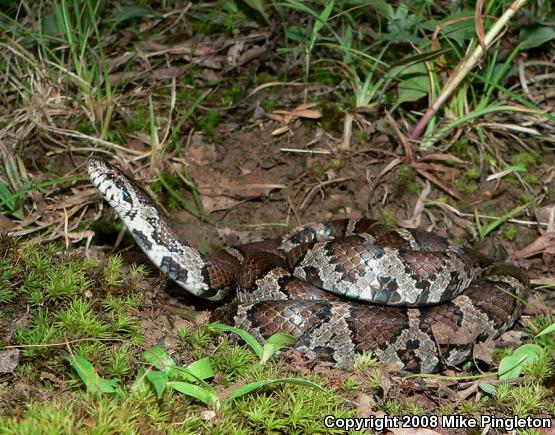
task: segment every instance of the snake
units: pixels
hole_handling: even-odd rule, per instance
[[[498,263],[476,251],[424,230],[389,227],[371,219],[337,219],[300,227],[282,237],[231,247],[216,255],[204,255],[171,227],[169,217],[134,178],[106,161],[89,159],[87,169],[91,181],[123,222],[141,249],[155,266],[171,280],[194,296],[222,303],[211,315],[211,319],[244,329],[262,343],[278,331],[295,336],[294,348],[309,360],[347,369],[352,368],[358,354],[369,354],[390,369],[418,373],[433,373],[462,364],[470,359],[476,344],[493,340],[513,325],[519,317],[529,292],[529,280],[521,269],[509,263]]]

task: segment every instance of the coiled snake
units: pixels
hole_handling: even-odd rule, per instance
[[[144,190],[130,177],[106,162],[92,159],[88,163],[89,176],[104,198],[116,211],[141,248],[158,269],[193,295],[216,301],[223,300],[231,290],[237,291],[237,302],[217,309],[212,318],[246,329],[261,341],[279,330],[297,336],[296,348],[320,360],[333,362],[338,367],[350,367],[357,352],[372,351],[379,360],[393,368],[420,373],[434,372],[467,361],[475,343],[490,340],[512,326],[519,316],[528,292],[528,280],[521,270],[509,264],[497,264],[470,249],[455,245],[443,238],[423,231],[402,229],[394,230],[369,219],[330,221],[300,228],[284,238],[235,247],[222,258],[204,256],[171,228],[164,214]]]

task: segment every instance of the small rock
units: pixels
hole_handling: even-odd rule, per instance
[[[20,352],[19,349],[7,349],[9,350],[0,351],[0,373],[12,373],[17,366],[19,361],[19,356]]]

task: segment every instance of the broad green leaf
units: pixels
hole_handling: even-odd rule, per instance
[[[253,350],[260,359],[263,355],[263,348],[253,336],[246,331],[236,327],[215,322],[217,323],[208,324],[208,329],[215,331],[223,331],[235,333],[235,334],[240,336]]]
[[[331,0],[326,6],[322,12],[319,16],[314,25],[314,33],[318,33],[321,29],[327,22],[332,11],[334,6],[334,0]]]
[[[525,50],[538,47],[546,43],[555,38],[555,29],[551,26],[543,26],[535,25],[526,27],[520,32],[519,39],[520,40],[522,49]]]
[[[172,370],[176,365],[173,360],[165,350],[159,347],[154,347],[144,352],[143,356],[146,361],[161,371],[168,372]]]
[[[12,212],[16,210],[17,206],[16,197],[15,199],[6,185],[5,185],[1,179],[0,180],[0,200],[2,200],[2,204],[7,207],[9,211],[13,211]]]
[[[158,397],[162,397],[166,385],[168,381],[168,375],[164,372],[156,370],[152,370],[146,374],[146,378],[151,382],[155,389]]]
[[[172,381],[167,383],[167,386],[179,392],[184,394],[195,398],[207,405],[214,404],[217,408],[219,405],[219,399],[215,392],[210,388],[200,387],[196,385],[191,384],[184,382]]]
[[[518,172],[520,173],[527,172],[528,168],[527,167],[524,163],[516,163],[518,164],[508,166],[507,169],[512,171],[513,172]]]
[[[411,66],[405,69],[402,74],[402,77],[407,77],[398,84],[398,98],[397,105],[407,102],[414,102],[424,97],[428,94],[430,86],[429,76],[428,75],[424,64],[419,63]]]
[[[174,371],[175,372],[179,371],[179,374],[175,377],[186,380],[191,381],[195,381],[199,379],[207,379],[213,377],[215,373],[209,357],[205,357],[192,363],[184,368],[177,366]]]
[[[523,212],[528,206],[528,204],[524,204],[524,205],[517,207],[509,212],[486,225],[480,233],[483,238],[499,227],[501,225],[508,220],[513,218]]]
[[[270,22],[269,18],[266,12],[266,1],[264,0],[243,0],[243,2],[253,9],[260,13],[263,16],[267,23],[271,23]]]
[[[555,333],[555,322],[540,332],[535,336],[536,338],[538,337],[552,333]]]
[[[135,18],[140,18],[151,15],[155,15],[155,13],[150,9],[140,5],[128,5],[123,7],[115,13],[114,18],[115,24],[118,25],[128,20]]]
[[[274,354],[282,348],[286,346],[295,344],[297,340],[295,337],[289,334],[278,332],[269,337],[266,341],[263,347],[263,351],[261,359],[262,364],[266,363]]]
[[[493,384],[485,382],[480,382],[478,385],[478,387],[488,394],[492,396],[494,395],[497,389]]]
[[[432,32],[439,26],[441,35],[457,42],[460,46],[464,46],[466,41],[470,40],[476,36],[475,25],[475,10],[463,10],[450,15],[440,20],[432,19],[422,23],[422,27]],[[485,19],[486,29],[490,20]]]
[[[303,379],[295,378],[278,378],[280,379],[264,380],[255,382],[247,384],[237,390],[228,396],[226,401],[230,401],[249,393],[272,384],[281,383],[291,383],[313,387],[325,392],[326,390],[319,385],[315,383]]]
[[[66,358],[73,367],[84,383],[89,391],[95,393],[111,393],[115,392],[115,387],[118,381],[116,379],[108,380],[101,378],[88,360],[78,355],[76,356],[70,356]]]
[[[503,358],[499,365],[498,371],[499,379],[509,379],[518,378],[526,366],[539,359],[543,351],[541,347],[535,344],[530,344],[530,343],[519,347],[510,355]]]
[[[141,389],[145,386],[146,372],[145,368],[142,367],[138,369],[137,375],[132,385],[131,390],[133,392],[137,391]]]
[[[59,29],[56,22],[54,15],[50,14],[43,16],[41,22],[41,33],[46,36],[57,36],[59,33]]]

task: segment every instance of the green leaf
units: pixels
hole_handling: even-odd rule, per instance
[[[176,376],[183,380],[194,381],[200,379],[204,380],[213,377],[215,373],[209,357],[205,357],[192,363],[184,368],[177,366],[175,370],[177,372],[178,368],[180,373]]]
[[[506,221],[515,217],[524,211],[528,206],[528,204],[525,204],[515,208],[507,213],[491,222],[484,227],[479,229],[480,237],[485,238],[489,234],[500,226]],[[478,216],[476,219],[478,220]]]
[[[545,335],[555,332],[555,322],[540,332],[535,336],[536,338]]]
[[[146,378],[151,382],[155,389],[158,397],[162,397],[164,391],[168,380],[168,375],[164,372],[156,370],[152,370],[154,371],[150,371],[146,374]]]
[[[141,367],[138,371],[135,379],[131,387],[131,391],[137,391],[145,386],[146,372],[145,368]]]
[[[486,393],[492,396],[494,395],[497,389],[496,388],[493,384],[485,382],[480,382],[478,385],[478,387],[484,391]]]
[[[444,37],[456,41],[460,46],[464,46],[466,41],[470,40],[476,36],[475,25],[475,10],[462,10],[439,20],[434,19],[423,22],[421,27],[432,32],[440,25],[440,34]],[[486,29],[487,27],[487,19],[486,21]]]
[[[117,379],[107,380],[100,377],[90,362],[86,359],[80,356],[70,356],[66,358],[73,367],[84,383],[89,391],[93,393],[115,393],[115,387],[118,383]]]
[[[331,0],[326,6],[315,22],[314,27],[313,33],[318,33],[321,29],[327,22],[332,11],[334,6],[334,0]]]
[[[428,94],[430,86],[429,76],[425,67],[423,64],[416,64],[406,68],[403,72],[403,77],[408,77],[401,81],[398,86],[398,100],[396,104],[397,105],[407,102],[414,102],[424,97]]]
[[[528,170],[527,166],[523,163],[516,163],[518,164],[510,165],[507,168],[507,170],[511,170],[513,172],[523,173],[528,171]]]
[[[535,344],[529,344],[531,343],[521,346],[515,350],[513,354],[507,356],[502,359],[499,365],[498,372],[499,379],[509,379],[518,378],[526,366],[539,359],[543,351],[541,347]]]
[[[7,206],[8,210],[12,212],[16,210],[17,207],[16,198],[14,198],[9,189],[3,182],[0,178],[0,200],[2,201],[2,205]]]
[[[237,398],[254,391],[272,384],[281,383],[290,383],[308,386],[318,389],[325,392],[326,390],[319,385],[315,383],[303,379],[295,378],[278,378],[280,379],[264,380],[255,382],[247,384],[237,390],[228,396],[226,401],[231,401]]]
[[[260,13],[267,23],[269,24],[270,22],[269,18],[266,12],[266,2],[263,0],[243,0],[243,2],[253,9]]]
[[[173,360],[165,350],[159,347],[154,347],[144,352],[143,356],[146,361],[161,371],[166,372],[170,372],[176,365]]]
[[[207,405],[213,404],[218,408],[220,402],[218,397],[213,389],[205,387],[200,387],[196,385],[191,384],[184,382],[172,381],[167,383],[167,386],[179,392],[184,394],[195,398]]]
[[[242,338],[253,350],[260,359],[263,355],[263,348],[253,336],[246,331],[236,327],[215,322],[208,325],[208,329],[215,331],[223,331],[230,332],[234,333]]]
[[[546,43],[555,38],[555,29],[550,26],[545,26],[535,25],[533,26],[528,26],[521,30],[519,37],[519,41],[521,42],[521,46],[523,50],[534,48],[538,47]]]
[[[295,337],[289,334],[278,332],[269,337],[265,343],[263,347],[263,351],[261,359],[262,364],[266,363],[274,354],[282,348],[286,346],[295,344],[297,340]]]
[[[135,18],[140,18],[151,15],[155,15],[155,13],[150,9],[140,5],[128,5],[123,7],[115,13],[114,18],[115,24],[118,25],[128,20]]]

